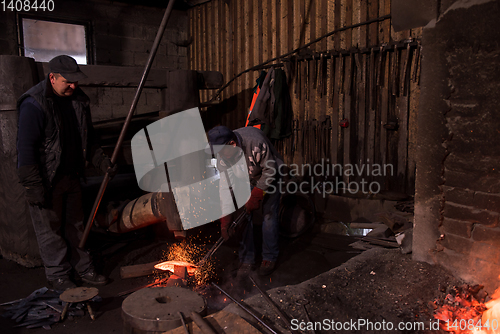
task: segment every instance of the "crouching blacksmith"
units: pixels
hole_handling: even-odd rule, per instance
[[[283,160],[269,140],[260,129],[252,127],[244,127],[233,131],[224,126],[218,126],[208,131],[208,139],[217,154],[217,165],[220,172],[227,170],[244,156],[248,167],[248,174],[252,188],[250,197],[245,206],[248,214],[262,208],[263,219],[262,224],[262,261],[257,273],[262,276],[269,275],[274,271],[279,252],[278,239],[280,193],[277,191],[266,193],[266,190],[277,190],[275,186],[279,180],[278,168],[283,164]],[[240,243],[239,256],[240,264],[238,275],[248,274],[255,264],[255,252],[253,226],[251,222],[244,229]],[[228,228],[234,217],[227,215],[221,219],[221,234],[226,240],[230,237]]]
[[[65,290],[76,286],[71,279],[72,270],[86,283],[97,285],[106,285],[107,278],[97,273],[88,252],[77,248],[84,229],[83,223],[82,196],[80,180],[84,175],[85,162],[89,161],[103,172],[108,172],[112,178],[118,169],[104,153],[96,141],[92,125],[88,97],[78,86],[78,81],[87,77],[81,71],[75,60],[68,56],[57,56],[49,62],[50,72],[44,80],[30,89],[19,98],[18,103],[19,118],[17,143],[18,157],[18,174],[20,183],[24,186],[31,216],[47,278],[50,286],[57,290]]]

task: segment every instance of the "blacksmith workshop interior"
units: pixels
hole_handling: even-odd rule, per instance
[[[128,333],[500,333],[500,0],[244,0],[1,0],[0,9],[0,333]],[[34,212],[53,212],[49,204],[32,203],[20,172],[21,96],[44,79],[49,92],[44,101],[59,97],[54,81],[67,80],[73,104],[80,89],[88,96],[92,133],[110,164],[106,170],[89,162],[78,178],[84,222],[76,241],[66,236],[65,219],[72,216],[74,206],[64,206],[59,233],[69,248],[63,260],[74,266],[59,286],[49,279],[51,257],[40,255],[42,233],[35,233]],[[223,154],[232,142],[243,156],[244,179],[245,196],[239,198],[221,185],[229,179]],[[74,58],[85,78],[70,81],[51,61],[62,54]],[[82,250],[92,258],[95,276],[87,281],[72,261]],[[42,142],[49,143],[49,104],[43,104]],[[284,163],[270,175],[264,158],[270,155]],[[232,195],[230,213],[221,208],[223,190]],[[215,130],[223,134],[226,128],[234,140],[213,141]],[[255,250],[254,262],[240,259],[251,244]],[[259,136],[259,144],[245,144],[248,132]],[[64,153],[68,133],[56,132]],[[273,210],[264,212],[270,198],[279,198]],[[57,177],[45,185],[45,199],[57,181]],[[47,144],[34,155],[49,157]],[[39,158],[37,173],[51,162]],[[266,255],[274,242],[278,259]],[[144,152],[149,156],[147,172],[142,171]],[[216,190],[210,197],[204,191],[208,184]],[[266,176],[270,187],[260,190]],[[185,147],[193,141],[197,151]],[[217,154],[216,145],[227,145]],[[96,282],[99,274],[108,281]]]

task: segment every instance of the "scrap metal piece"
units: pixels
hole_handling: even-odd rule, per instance
[[[165,331],[176,328],[183,324],[177,313],[190,314],[194,312],[201,314],[206,312],[206,301],[202,296],[195,292],[185,288],[175,287],[157,287],[143,289],[132,294],[125,299],[122,304],[122,316],[125,326],[144,331],[155,331],[153,332]]]

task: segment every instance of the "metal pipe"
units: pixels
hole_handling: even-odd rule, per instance
[[[115,164],[117,157],[122,145],[133,115],[152,64],[165,29],[173,7],[175,0],[170,0],[167,7],[155,39],[141,79],[129,111],[110,161]],[[107,171],[102,182],[97,196],[83,234],[79,244],[79,248],[83,249],[91,229],[98,208],[102,199],[105,190],[110,179]]]
[[[241,308],[250,315],[263,326],[272,333],[275,334],[279,334],[275,331],[265,323],[258,317],[248,309],[236,300],[221,288],[216,284],[212,282],[212,285],[216,287],[218,289],[225,295]]]
[[[267,293],[262,290],[251,276],[249,276],[250,279],[255,286],[259,291],[269,305],[273,307],[276,312],[282,320],[285,325],[287,329],[291,330],[290,320],[275,304],[271,299]]]
[[[154,224],[167,221],[167,217],[160,211],[158,201],[161,200],[161,193],[148,193],[128,203],[123,209],[119,217],[118,221],[109,226],[108,231],[115,233],[124,233],[148,226]]]

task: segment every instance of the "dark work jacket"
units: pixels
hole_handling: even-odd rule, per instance
[[[61,120],[54,108],[54,103],[53,99],[54,95],[50,81],[47,75],[47,78],[30,89],[19,98],[17,102],[17,108],[19,113],[21,104],[27,97],[31,97],[35,99],[41,107],[45,114],[44,131],[44,137],[39,148],[39,163],[40,177],[49,183],[42,182],[47,185],[50,185],[61,162]],[[93,130],[90,112],[90,103],[88,97],[78,86],[71,96],[72,104],[77,119],[79,132],[81,137],[83,161],[89,161],[98,168],[105,156],[101,148],[95,140]],[[22,184],[24,180],[20,180]],[[80,169],[83,170],[84,166]]]
[[[257,97],[254,105],[248,118],[248,122],[247,126],[255,126],[261,124],[260,128],[269,139],[276,140],[280,140],[289,136],[292,134],[292,127],[293,113],[290,94],[285,72],[281,69],[277,69],[271,68],[262,82],[262,73],[258,80],[259,80],[260,91]]]

